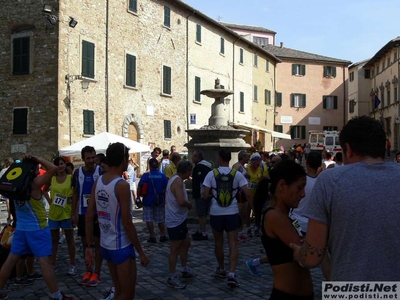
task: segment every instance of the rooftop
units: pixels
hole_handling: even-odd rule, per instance
[[[397,37],[391,40],[376,53],[364,66],[364,68],[371,67],[377,62],[381,60],[385,55],[395,47],[398,47],[400,44],[400,36]]]
[[[277,33],[273,31],[263,27],[258,26],[246,25],[230,23],[220,22],[223,25],[229,28],[236,29],[240,29],[252,31],[259,32],[261,32],[275,34]]]

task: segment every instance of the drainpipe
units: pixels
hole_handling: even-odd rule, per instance
[[[344,108],[343,121],[344,121],[343,126],[346,124],[346,118],[347,120],[346,113],[346,107],[347,107],[346,103],[348,99],[347,98],[346,94],[346,90],[345,71],[346,69],[344,65],[343,68],[343,84],[344,82],[343,87],[344,85],[343,89],[343,93],[344,99],[343,104],[344,102],[343,107],[344,105],[343,110]]]
[[[234,92],[232,95],[232,99],[233,98],[231,102],[232,104],[232,123],[236,122],[235,121],[235,112],[234,114],[235,109],[235,46],[236,42],[240,40],[240,38],[237,39],[237,40],[233,42],[233,54],[232,75],[232,89]]]
[[[106,37],[105,54],[105,60],[106,58],[105,65],[105,102],[106,108],[105,106],[106,112],[106,132],[109,132],[109,64],[108,48],[109,38],[109,32],[108,34],[109,26],[109,0],[106,0],[106,34],[105,39]]]
[[[188,45],[189,41],[189,18],[196,13],[196,11],[192,11],[186,18],[186,127],[188,131],[189,129],[189,117],[190,119],[189,112],[189,101],[188,97],[189,81],[189,49]],[[189,135],[186,133],[187,142],[189,142]]]

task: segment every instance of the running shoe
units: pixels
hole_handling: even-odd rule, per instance
[[[168,278],[167,283],[167,285],[173,288],[178,289],[184,289],[186,286],[186,284],[183,284],[176,276],[174,279]]]
[[[28,274],[25,276],[29,279],[36,280],[44,278],[42,277],[44,276],[40,273],[35,272],[32,274]]]
[[[82,279],[78,281],[78,284],[81,285],[86,285],[89,280],[91,279],[92,273],[90,272],[86,272]]]
[[[217,277],[222,278],[226,278],[227,274],[226,270],[222,270],[218,267],[217,266],[214,270],[214,275]]]
[[[241,243],[245,241],[248,241],[250,238],[245,234],[243,234],[239,236],[237,240],[237,243]]]
[[[169,240],[167,236],[166,238],[165,234],[163,237],[162,235],[159,239],[160,242],[167,242]]]
[[[253,265],[253,259],[251,259],[247,261],[246,264],[251,274],[255,276],[260,276],[263,274],[259,271],[257,271],[257,267]]]
[[[72,296],[67,296],[62,292],[61,291],[62,299],[63,300],[73,300],[76,299]]]
[[[190,279],[194,277],[194,274],[190,271],[192,270],[188,268],[186,272],[184,270],[181,274],[181,278],[188,279]]]
[[[69,275],[73,276],[76,275],[77,271],[77,267],[74,265],[70,265],[69,269],[68,274]]]
[[[240,285],[240,284],[235,277],[228,277],[227,282],[228,286],[233,287],[239,287]]]
[[[194,240],[198,241],[201,240],[208,240],[208,236],[207,234],[205,235],[199,230],[197,230],[196,233],[192,234],[193,241]]]
[[[110,289],[106,297],[99,300],[113,300],[114,298],[114,292],[111,290]]]
[[[60,238],[58,243],[61,244],[65,243],[66,239],[65,235],[62,235]]]
[[[97,273],[93,273],[90,278],[90,279],[86,284],[86,286],[91,287],[96,287],[100,282],[101,284],[101,280],[98,274]]]
[[[29,279],[25,277],[23,277],[19,279],[15,278],[14,281],[14,285],[17,286],[24,286],[31,285],[35,282],[34,281],[33,279]]]

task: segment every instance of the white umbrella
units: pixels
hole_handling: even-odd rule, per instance
[[[129,153],[147,152],[150,151],[150,147],[148,145],[142,144],[127,138],[106,132],[104,132],[97,135],[91,137],[59,150],[59,154],[62,156],[81,156],[81,149],[86,146],[90,146],[94,147],[97,153],[105,153],[110,143],[114,143],[119,142],[125,144],[126,147],[130,149]]]

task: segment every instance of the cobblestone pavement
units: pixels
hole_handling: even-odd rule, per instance
[[[174,290],[166,285],[166,281],[169,274],[168,269],[169,242],[152,244],[147,243],[148,233],[145,225],[141,219],[141,210],[134,210],[134,222],[144,249],[151,261],[147,268],[138,265],[138,277],[136,289],[136,298],[145,300],[154,299],[205,299],[209,300],[226,299],[268,299],[272,288],[272,272],[269,265],[263,265],[259,269],[264,274],[260,277],[252,276],[249,272],[245,263],[248,259],[258,257],[264,254],[260,239],[254,238],[239,245],[239,259],[237,267],[237,275],[240,283],[240,287],[233,289],[226,285],[226,280],[216,278],[212,276],[212,271],[216,264],[213,248],[213,237],[209,235],[209,241],[192,241],[191,247],[189,251],[188,265],[196,276],[187,283],[187,287],[182,290]],[[84,260],[81,252],[77,252],[78,275],[72,277],[67,275],[69,264],[66,244],[62,244],[59,248],[57,277],[60,290],[69,295],[74,295],[76,299],[99,299],[104,297],[107,288],[111,287],[111,278],[106,263],[103,263],[101,277],[102,283],[95,287],[81,287],[76,282],[85,271]],[[39,299],[49,299],[50,293],[43,280],[37,280],[33,285],[24,287],[16,287],[10,279],[6,288],[10,299],[24,299],[28,300]],[[323,278],[322,271],[318,268],[312,270],[316,299],[321,299],[321,282]],[[4,223],[7,218],[5,204],[1,203],[0,221]],[[194,233],[198,227],[193,224],[188,224],[190,234]],[[225,240],[225,254],[228,255],[228,248]],[[40,272],[40,267],[36,262],[36,270]],[[79,243],[79,238],[77,238],[77,250]],[[226,256],[225,263],[229,261]]]

